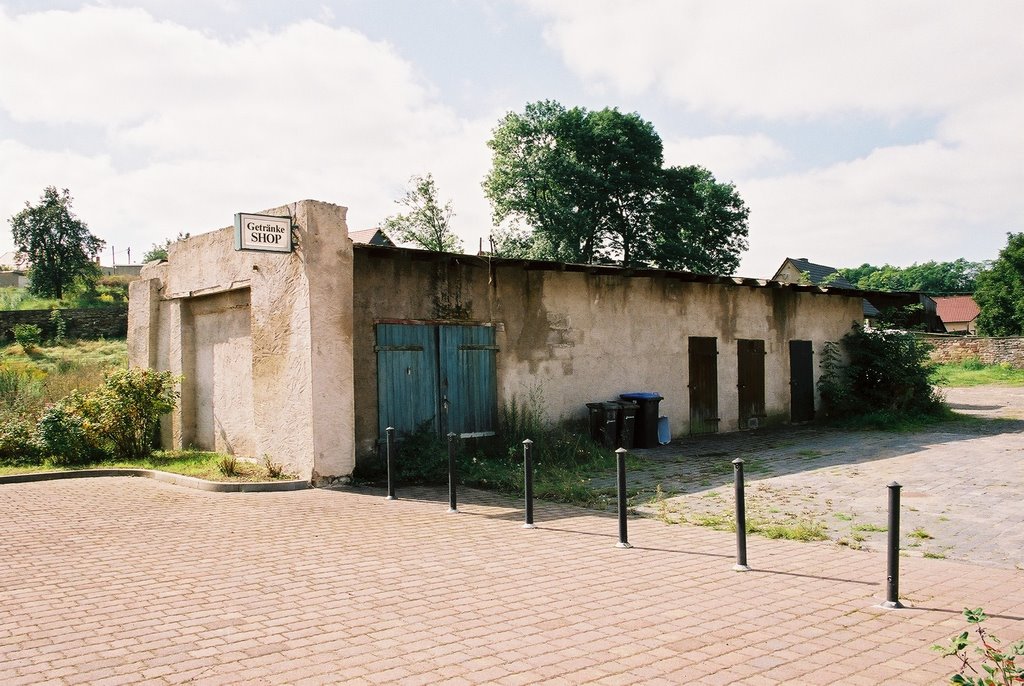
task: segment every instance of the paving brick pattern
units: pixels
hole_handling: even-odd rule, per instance
[[[939,556],[978,564],[1024,569],[1024,388],[1000,386],[945,389],[949,404],[959,412],[979,417],[980,421],[946,423],[915,432],[843,431],[811,425],[770,431],[736,433],[688,438],[651,451],[636,451],[641,460],[629,474],[630,485],[643,491],[634,501],[639,511],[673,521],[708,522],[729,525],[733,508],[733,457],[743,457],[747,468],[747,509],[749,518],[786,524],[814,522],[833,540],[858,549],[884,550],[887,537],[887,484],[895,480],[902,485],[901,546],[907,554]],[[652,503],[659,484],[666,499]],[[611,486],[615,477],[607,477],[597,485]]]
[[[962,630],[961,608],[981,605],[993,616],[990,628],[1007,640],[1024,636],[1024,572],[920,558],[903,559],[902,591],[908,610],[883,610],[885,556],[826,544],[750,539],[751,573],[733,572],[733,535],[701,527],[669,526],[651,519],[630,520],[631,549],[616,549],[616,520],[604,514],[565,506],[537,504],[537,530],[523,530],[519,503],[474,490],[460,493],[460,514],[448,514],[443,491],[400,491],[401,500],[387,502],[379,492],[311,490],[291,493],[211,494],[141,479],[103,478],[0,486],[0,684],[436,684],[823,684],[939,684],[955,665],[927,648]]]

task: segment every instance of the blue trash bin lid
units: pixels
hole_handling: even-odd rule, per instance
[[[655,399],[659,400],[663,399],[658,392],[632,392],[628,393],[620,394],[620,398],[628,400],[651,400]]]

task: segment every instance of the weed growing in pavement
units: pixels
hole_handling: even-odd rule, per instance
[[[909,533],[907,536],[923,540],[932,539],[935,538],[922,528],[918,527]]]
[[[867,523],[869,524],[855,524],[851,527],[853,531],[864,532],[884,532],[888,531],[887,526],[883,526]]]
[[[833,514],[834,518],[844,521],[852,521],[853,516],[849,514],[839,512]]]
[[[947,556],[943,553],[940,553],[927,551],[923,553],[923,558],[934,559],[946,559]]]
[[[950,677],[949,682],[955,684],[964,684],[970,686],[1010,686],[1016,683],[1024,683],[1024,640],[1018,641],[1008,646],[1005,650],[1000,647],[1001,641],[980,625],[988,618],[981,608],[965,608],[963,614],[969,625],[973,626],[977,638],[972,641],[969,630],[964,631],[950,639],[947,645],[932,645],[931,649],[942,653],[942,657],[955,657],[961,661],[961,665],[957,672]],[[971,662],[971,652],[981,655],[980,666],[984,673],[978,671]],[[968,669],[973,674],[978,676],[967,675]]]
[[[794,523],[772,522],[753,520],[747,520],[747,532],[758,534],[770,539],[781,539],[805,541],[819,541],[828,539],[826,527],[815,519],[799,520]]]

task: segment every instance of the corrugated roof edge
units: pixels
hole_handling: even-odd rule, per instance
[[[699,274],[694,272],[648,268],[631,268],[612,265],[565,263],[549,261],[505,258],[431,251],[421,249],[353,244],[355,250],[393,257],[404,254],[418,260],[447,261],[479,266],[485,269],[488,265],[505,266],[519,266],[525,269],[552,271],[582,272],[601,275],[615,275],[629,277],[656,277],[671,278],[686,282],[716,284],[757,288],[783,289],[795,291],[863,298],[879,292],[847,288],[788,283],[766,279],[718,275]],[[913,292],[886,292],[886,295],[919,295]]]

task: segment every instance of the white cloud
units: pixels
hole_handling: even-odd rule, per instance
[[[0,134],[4,163],[0,176],[0,211],[7,218],[49,184],[69,187],[76,199],[75,209],[97,235],[120,248],[132,245],[133,256],[178,231],[200,232],[229,224],[234,211],[252,211],[310,197],[347,205],[352,228],[371,226],[392,212],[409,175],[433,171],[443,195],[454,199],[457,229],[467,234],[487,231],[489,212],[478,185],[489,163],[485,140],[496,114],[478,122],[460,119],[391,47],[352,31],[307,20],[272,31],[253,32],[231,41],[154,18],[143,10],[88,7],[75,12],[41,12],[12,16],[0,14],[0,106],[21,126],[43,130],[71,125],[93,129],[103,140],[104,155],[26,144]]]
[[[1020,171],[1012,168],[1012,155],[993,159],[983,147],[944,145],[931,140],[922,144],[878,149],[866,157],[799,174],[745,181],[739,188],[751,209],[751,247],[739,272],[752,276],[770,276],[786,256],[803,257],[832,266],[854,266],[863,262],[900,264],[963,257],[974,260],[993,259],[1005,242],[1005,231],[1023,229],[1024,199],[1019,192],[1022,180]],[[1018,143],[1017,160],[1022,151]]]
[[[1019,130],[1024,117],[1024,44],[1019,27],[1024,26],[1024,4],[1010,0],[970,3],[929,1],[831,3],[808,0],[751,3],[660,0],[624,3],[607,0],[526,1],[547,23],[546,37],[570,68],[594,89],[609,89],[628,97],[644,95],[681,104],[697,116],[741,118],[768,129],[774,124],[844,122],[838,129],[923,118],[936,122],[932,131],[919,128],[911,143],[886,143],[852,159],[781,176],[771,176],[771,164],[785,154],[767,138],[729,136],[667,141],[671,156],[703,160],[719,176],[735,174],[739,191],[751,208],[750,247],[739,272],[754,276],[770,276],[785,256],[803,256],[839,267],[863,262],[907,264],[928,259],[992,259],[1005,242],[1005,232],[1024,230],[1024,140]]]
[[[915,0],[845,3],[796,0],[785,2],[742,2],[651,0],[625,3],[614,0],[533,0],[530,5],[550,22],[545,36],[579,76],[634,94],[654,89],[698,111],[771,118],[816,116],[829,113],[854,111],[892,116],[939,111],[1001,89],[1018,80],[1024,64],[1020,28],[1024,23],[1024,4],[1010,0],[973,3]]]
[[[665,164],[682,166],[697,164],[711,170],[718,180],[727,182],[758,169],[767,163],[783,160],[788,157],[787,151],[775,141],[762,133],[748,136],[730,135],[720,135],[697,138],[671,138],[664,141]]]

